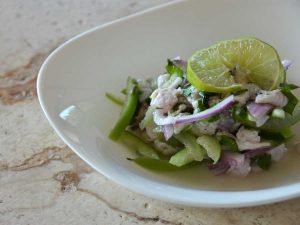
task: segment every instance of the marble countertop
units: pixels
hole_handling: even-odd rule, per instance
[[[0,224],[6,225],[27,224],[33,225],[38,224],[70,224],[74,225],[79,224],[149,224],[190,225],[194,224],[205,225],[232,225],[236,224],[255,225],[286,225],[299,224],[300,218],[300,198],[280,203],[265,206],[237,209],[214,209],[183,207],[148,198],[130,191],[114,183],[92,169],[74,154],[60,139],[49,125],[41,111],[36,94],[36,79],[38,70],[41,64],[50,52],[65,40],[83,31],[110,21],[172,0],[71,0],[67,1],[59,0],[44,1],[40,0],[29,0],[25,1],[15,0],[0,0],[0,112]]]

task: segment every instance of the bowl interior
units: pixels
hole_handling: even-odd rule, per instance
[[[39,74],[38,87],[39,99],[48,119],[58,133],[75,152],[96,169],[115,181],[140,192],[154,196],[163,195],[162,191],[169,192],[171,187],[176,188],[177,194],[184,194],[189,189],[200,196],[186,196],[186,199],[170,194],[168,199],[181,203],[187,203],[192,199],[201,199],[201,191],[247,191],[260,190],[300,183],[300,165],[298,161],[299,157],[291,146],[288,155],[280,162],[275,164],[270,171],[252,174],[246,178],[240,178],[228,176],[213,176],[205,167],[195,168],[174,173],[156,173],[145,170],[126,160],[127,157],[133,157],[135,153],[121,145],[111,142],[107,137],[108,133],[119,116],[120,108],[107,100],[104,95],[107,91],[112,93],[119,94],[129,75],[138,78],[154,77],[163,72],[166,59],[180,55],[185,59],[197,50],[208,46],[220,40],[228,39],[245,36],[255,36],[273,45],[278,51],[282,59],[287,58],[292,59],[294,63],[291,69],[287,72],[289,82],[300,84],[300,79],[297,72],[300,68],[300,32],[299,28],[300,14],[300,1],[260,1],[237,1],[233,0],[217,1],[194,0],[179,2],[162,7],[98,28],[76,37],[59,48],[47,59]],[[295,142],[300,136],[297,132],[291,143]],[[152,185],[151,190],[147,190],[147,185]],[[224,204],[230,205],[230,198]]]

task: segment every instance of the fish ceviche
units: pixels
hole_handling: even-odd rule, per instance
[[[112,101],[122,106],[121,116],[108,136],[113,140],[123,143],[136,151],[139,155],[133,159],[129,159],[146,168],[154,170],[176,170],[204,163],[216,175],[228,173],[241,176],[247,176],[251,171],[268,170],[273,162],[279,161],[287,151],[286,143],[292,136],[291,126],[300,121],[300,111],[297,107],[298,100],[292,92],[297,86],[286,82],[286,73],[291,63],[290,59],[281,61],[277,52],[272,46],[256,38],[248,37],[223,41],[204,49],[199,50],[186,61],[178,57],[167,61],[164,74],[148,79],[136,79],[129,77],[127,81],[127,88],[121,91],[125,96],[125,101],[107,92],[106,96]]]

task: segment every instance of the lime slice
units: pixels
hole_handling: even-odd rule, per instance
[[[278,54],[274,48],[268,44],[260,40],[250,37],[252,38],[243,38],[224,41],[218,43],[208,48],[200,50],[189,58],[187,72],[187,78],[191,84],[200,90],[211,92],[223,93],[235,91],[241,89],[243,84],[250,82],[253,82],[265,90],[271,90],[277,88],[279,84],[285,80],[285,73]]]
[[[206,151],[209,158],[210,158],[214,161],[214,165],[220,158],[221,154],[221,147],[217,139],[213,137],[206,135],[204,135],[197,138],[197,143],[203,147]]]

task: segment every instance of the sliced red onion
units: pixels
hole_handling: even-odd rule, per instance
[[[205,119],[220,113],[228,109],[232,106],[235,101],[234,102],[234,97],[235,96],[231,95],[230,96],[226,98],[222,101],[214,106],[208,109],[198,113],[190,115],[187,115],[176,118],[175,123],[178,124],[186,124]]]
[[[265,117],[269,111],[273,108],[273,106],[269,104],[265,104],[252,102],[248,104],[247,107],[248,110],[251,115],[252,116],[256,119],[260,119]]]
[[[263,125],[268,121],[269,117],[270,116],[265,116],[259,119],[255,119],[255,122],[257,127],[261,127]]]
[[[269,118],[270,117],[266,114],[270,113],[268,112],[274,107],[270,104],[269,104],[250,102],[247,106],[247,108],[249,112],[254,119],[257,127],[261,127],[262,125],[266,123]]]
[[[264,147],[255,149],[246,150],[244,155],[245,155],[246,158],[250,159],[257,156],[264,154],[268,152],[273,148],[269,146],[268,147]]]
[[[246,176],[251,170],[250,163],[250,159],[246,158],[245,155],[237,153],[223,152],[221,156],[221,158],[217,164],[213,165],[214,164],[209,165],[209,168],[214,174],[219,175],[223,173],[229,173],[229,172],[235,175],[242,176]]]
[[[218,175],[226,173],[231,173],[235,175],[242,176],[246,176],[251,170],[250,161],[251,163],[251,158],[267,153],[271,155],[272,156],[272,160],[277,161],[279,161],[285,153],[286,153],[287,149],[284,144],[283,144],[274,148],[270,147],[264,147],[256,149],[248,150],[243,154],[226,152],[222,152],[221,158],[220,159],[218,163],[208,165],[209,170],[211,170],[214,174]]]
[[[173,125],[165,125],[163,126],[163,130],[164,136],[166,141],[170,139],[172,136],[174,132],[174,130]]]
[[[209,170],[215,174],[215,175],[219,175],[224,174],[230,169],[230,165],[228,163],[224,162],[219,162],[216,164],[209,164],[208,166]]]
[[[270,154],[272,156],[272,160],[277,161],[279,161],[283,156],[286,153],[287,149],[285,145],[283,144],[280,145],[274,148],[270,147],[264,147],[256,149],[248,150],[244,153],[245,157],[250,159],[257,156],[262,155],[266,153]]]
[[[283,66],[285,71],[287,71],[292,64],[292,61],[288,59],[283,59],[285,60],[281,60],[283,61],[281,62]]]
[[[158,112],[154,113],[154,122],[158,125],[180,124],[186,124],[193,123],[193,122],[208,118],[222,112],[222,111],[226,110],[230,108],[234,102],[234,97],[235,96],[231,95],[230,96],[226,98],[222,101],[214,106],[208,109],[198,113],[190,115],[186,115],[182,116],[174,117],[171,116],[165,117],[160,113]]]
[[[251,163],[250,159],[248,159],[244,157],[242,157],[242,161],[241,159],[236,166],[229,169],[228,172],[230,172],[232,174],[239,176],[247,176],[250,172],[251,170],[250,161]]]

